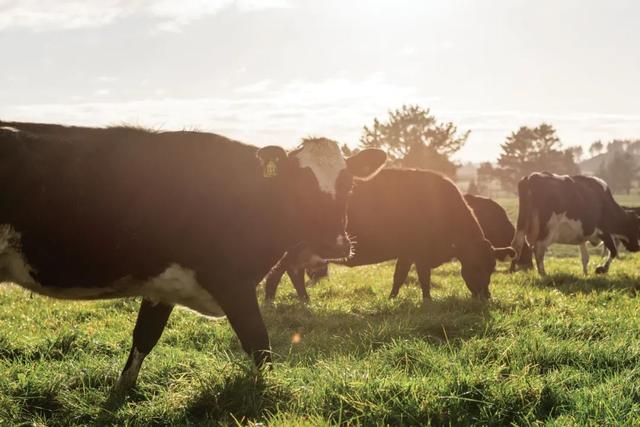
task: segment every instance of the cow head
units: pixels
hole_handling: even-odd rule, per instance
[[[619,229],[614,234],[623,244],[628,251],[633,252],[640,251],[640,246],[638,241],[640,237],[640,219],[635,211],[630,208],[624,208],[624,219],[621,224],[617,224]]]
[[[490,296],[489,287],[491,276],[495,269],[496,263],[496,259],[505,260],[515,259],[516,253],[514,249],[510,247],[502,248],[494,248],[488,240],[484,239],[475,242],[471,242],[464,248],[460,248],[457,256],[461,263],[461,274],[467,286],[474,297],[489,298]]]
[[[263,176],[268,180],[279,180],[286,194],[286,202],[292,219],[288,233],[295,237],[296,247],[287,248],[297,255],[293,261],[298,267],[309,266],[328,261],[346,258],[351,254],[352,248],[351,243],[346,233],[346,210],[347,200],[355,179],[365,180],[371,178],[383,167],[387,157],[383,150],[373,149],[364,150],[348,158],[344,157],[336,142],[325,138],[306,139],[298,148],[287,154],[282,148],[271,146],[260,149],[257,154],[263,169]]]

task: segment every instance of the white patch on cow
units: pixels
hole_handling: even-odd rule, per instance
[[[1,130],[9,131],[15,133],[19,132],[19,130],[13,127],[7,126],[2,126],[0,129]]]
[[[337,144],[333,141],[321,139],[304,142],[301,149],[295,156],[299,162],[300,167],[307,167],[311,169],[317,180],[321,191],[329,194],[334,198],[336,193],[336,181],[341,171],[346,170],[346,162]]]
[[[197,282],[194,271],[174,263],[158,276],[146,281],[135,280],[129,277],[123,278],[105,286],[69,287],[52,287],[44,286],[36,281],[31,274],[33,270],[28,263],[20,250],[20,235],[9,224],[1,224],[0,229],[0,282],[10,282],[42,295],[60,299],[81,300],[109,299],[113,298],[142,296],[154,302],[187,307],[206,316],[221,317],[225,315],[217,302],[210,293]]]
[[[544,240],[534,242],[534,247],[533,249],[538,269],[541,275],[545,275],[544,266],[544,255],[546,250],[550,245],[555,243],[580,245],[581,258],[583,266],[583,272],[587,275],[588,268],[589,256],[585,244],[588,241],[594,245],[596,245],[601,241],[600,236],[601,231],[596,228],[591,235],[585,235],[582,223],[581,221],[567,218],[566,213],[553,213],[546,225],[548,232]],[[611,262],[611,255],[605,264],[606,270]]]
[[[37,284],[32,276],[32,270],[24,258],[19,248],[20,236],[10,224],[2,224],[0,227],[0,282],[8,281],[20,284]]]
[[[196,311],[206,316],[219,317],[224,316],[222,309],[208,291],[197,282],[194,271],[176,264],[172,264],[163,273],[147,282],[142,286],[141,295],[154,302],[161,302],[167,304],[175,304],[184,306]]]
[[[579,245],[580,250],[581,260],[583,268],[583,272],[586,276],[588,273],[588,265],[590,256],[586,246],[586,242],[584,242]]]
[[[548,246],[554,243],[571,244],[578,244],[592,239],[593,235],[586,236],[584,233],[581,221],[568,218],[565,213],[553,213],[547,223],[548,234],[544,241],[545,246]]]

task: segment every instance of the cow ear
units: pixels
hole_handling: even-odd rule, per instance
[[[287,155],[284,149],[278,146],[266,146],[259,149],[256,154],[261,163],[262,173],[265,178],[273,178],[282,174],[285,170],[287,162]]]
[[[379,149],[365,149],[346,159],[347,168],[354,177],[364,180],[368,180],[377,174],[382,168],[387,160],[387,156],[385,152]]]
[[[517,254],[515,250],[511,247],[505,247],[503,248],[493,248],[495,258],[502,261],[510,262],[516,258]]]

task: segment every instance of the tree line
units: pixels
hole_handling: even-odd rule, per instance
[[[387,118],[382,120],[375,118],[370,126],[364,126],[360,140],[359,148],[381,148],[387,151],[393,166],[419,168],[435,170],[455,179],[459,165],[452,158],[467,141],[470,131],[461,131],[454,123],[438,121],[431,111],[416,105],[404,105],[400,108],[389,111]],[[561,174],[577,174],[581,172],[578,164],[584,155],[583,148],[579,146],[564,147],[552,124],[542,123],[535,127],[523,126],[510,134],[501,145],[501,152],[495,163],[486,162],[479,165],[476,179],[470,183],[468,191],[472,193],[486,193],[490,186],[497,184],[505,191],[515,192],[518,179],[535,171],[546,171]],[[639,175],[640,140],[614,140],[606,144],[598,140],[589,146],[590,161],[598,164],[593,173],[604,179],[615,192],[629,192]],[[348,155],[355,151],[344,145],[343,150]]]

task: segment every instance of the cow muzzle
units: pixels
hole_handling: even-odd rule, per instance
[[[352,243],[346,234],[341,234],[336,237],[334,241],[320,247],[319,255],[324,258],[328,262],[344,262],[353,256],[353,248]]]
[[[349,258],[353,256],[353,250],[352,243],[346,235],[340,235],[332,241],[319,244],[299,244],[287,251],[292,255],[292,265],[298,268],[321,268],[330,262],[346,262]]]

